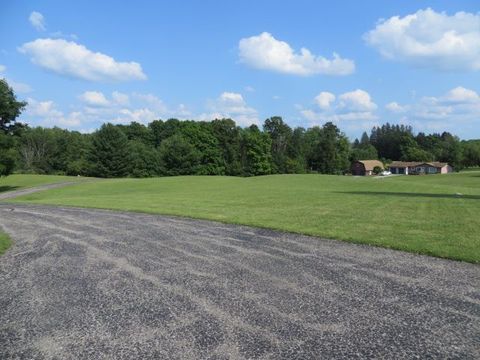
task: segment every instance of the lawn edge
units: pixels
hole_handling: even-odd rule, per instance
[[[19,200],[14,200],[18,198],[11,198],[15,201],[6,201],[3,203],[29,205],[48,206],[60,208],[62,207],[76,209],[90,209],[105,210],[115,212],[127,212],[154,215],[165,216],[184,219],[209,221],[224,224],[243,226],[267,230],[272,230],[280,233],[302,235],[318,238],[320,240],[324,240],[341,241],[341,242],[374,247],[404,252],[417,255],[432,257],[445,260],[454,261],[478,265],[480,262],[480,258],[478,260],[455,256],[445,256],[431,252],[427,250],[423,251],[417,251],[395,246],[383,245],[352,239],[345,239],[328,236],[324,236],[318,233],[297,231],[268,226],[256,225],[243,222],[231,221],[198,216],[191,216],[165,212],[153,212],[144,210],[132,209],[119,209],[106,207],[84,206],[79,206],[59,204],[38,203]]]

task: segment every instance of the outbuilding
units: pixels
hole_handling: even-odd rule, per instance
[[[378,167],[382,170],[384,170],[384,166],[382,162],[378,160],[359,160],[352,163],[351,170],[352,175],[359,176],[369,176],[374,174],[374,170],[377,166]]]

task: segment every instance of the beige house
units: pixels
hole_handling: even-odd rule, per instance
[[[389,165],[389,169],[392,174],[418,175],[435,174],[444,174],[453,172],[453,168],[447,163],[435,162],[410,162],[394,161]]]

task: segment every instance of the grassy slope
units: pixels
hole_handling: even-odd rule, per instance
[[[366,178],[339,176],[305,175],[283,175],[246,178],[222,177],[182,177],[143,179],[117,179],[94,183],[87,183],[25,196],[16,200],[37,203],[104,208],[186,216],[264,227],[376,245],[443,257],[480,263],[480,238],[478,230],[480,207],[480,171],[458,174],[423,176],[404,176],[385,178]]]
[[[15,174],[5,177],[0,177],[0,192],[10,191],[28,187],[32,187],[42,185],[54,183],[72,181],[78,181],[83,178],[63,176],[47,175],[33,175],[19,174]]]

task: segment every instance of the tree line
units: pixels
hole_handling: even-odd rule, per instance
[[[480,166],[480,141],[463,142],[447,132],[440,134],[414,134],[409,126],[387,124],[372,129],[370,136],[366,133],[351,143],[335,124],[329,122],[320,127],[316,126],[307,129],[300,127],[292,128],[277,116],[266,119],[261,128],[255,125],[244,128],[240,127],[231,119],[217,119],[208,122],[204,121],[156,120],[146,125],[134,122],[127,125],[104,124],[94,133],[88,134],[57,128],[32,127],[15,121],[26,104],[17,100],[13,91],[4,80],[0,84],[0,175],[7,175],[13,171],[43,174],[60,174],[105,177],[140,177],[190,175],[211,175],[250,176],[289,173],[308,173],[341,174],[348,172],[351,162],[358,159],[404,160],[419,161],[441,161],[448,162],[458,169],[464,166]]]

